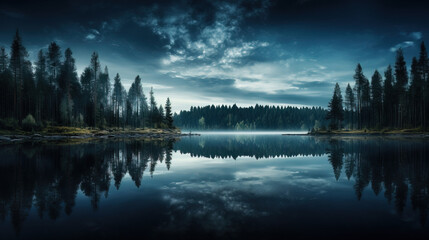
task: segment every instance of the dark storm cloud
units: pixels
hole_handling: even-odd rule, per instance
[[[326,105],[336,81],[344,89],[347,83],[353,83],[353,70],[360,61],[368,78],[376,68],[382,72],[386,66],[393,63],[396,49],[403,48],[408,63],[418,52],[418,46],[428,33],[428,4],[421,1],[410,0],[406,2],[381,0],[374,1],[330,0],[277,0],[199,1],[193,0],[145,1],[13,1],[0,2],[0,45],[9,46],[16,28],[20,29],[25,45],[30,53],[30,58],[34,59],[39,49],[45,49],[51,40],[58,42],[63,49],[71,47],[77,60],[78,72],[88,65],[91,52],[98,51],[103,65],[108,65],[111,75],[119,72],[127,88],[138,73],[143,79],[145,90],[152,85],[160,99],[171,96],[177,110],[197,104],[216,104],[239,103],[251,105],[256,103],[277,104]]]

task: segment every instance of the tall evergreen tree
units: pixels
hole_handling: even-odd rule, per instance
[[[99,84],[100,66],[99,57],[97,52],[93,52],[90,62],[91,78],[91,96],[93,104],[93,114],[94,118],[93,121],[93,126],[95,127],[100,126],[100,121],[101,121],[99,105],[98,98]]]
[[[93,107],[92,86],[92,72],[90,68],[91,67],[86,67],[83,71],[80,77],[80,81],[82,90],[81,96],[82,94],[81,105],[81,109],[83,109],[84,117],[84,119],[87,125],[92,126],[93,126],[94,122],[94,115],[93,117],[94,111]]]
[[[66,124],[66,125],[70,125],[74,117],[73,110],[74,104],[74,100],[77,96],[76,89],[78,86],[78,82],[76,69],[75,64],[75,60],[72,55],[72,52],[68,47],[65,52],[65,60],[62,66],[60,74],[58,78],[58,84],[60,95],[62,96],[60,104],[60,108],[61,118],[62,122]]]
[[[410,121],[415,128],[418,124],[422,123],[423,101],[423,89],[424,85],[422,79],[422,75],[420,71],[419,66],[418,60],[414,57],[412,60],[411,71],[411,83],[410,83],[408,104],[410,105],[409,114]]]
[[[156,127],[156,121],[158,117],[159,112],[158,111],[157,104],[155,100],[154,95],[153,89],[152,86],[150,92],[149,109],[149,116],[151,127]]]
[[[168,97],[165,105],[165,109],[166,113],[165,115],[167,126],[167,127],[171,129],[172,127],[173,129],[173,119],[171,107],[171,103],[169,98]]]
[[[362,127],[369,127],[370,123],[371,111],[371,101],[370,84],[368,79],[366,77],[362,85],[361,102],[362,107],[361,112]]]
[[[105,106],[108,106],[109,102],[109,98],[110,90],[111,87],[109,74],[107,66],[105,66],[104,71],[105,72],[100,73],[99,78],[99,86],[98,95],[100,103],[101,104]]]
[[[427,114],[429,105],[429,60],[426,48],[424,42],[421,43],[419,58],[418,61],[420,76],[421,74],[421,79],[423,86],[421,90],[422,92],[422,114],[421,112],[422,118],[422,125],[423,129],[426,129],[427,127],[426,121],[428,120]]]
[[[52,122],[53,121],[59,121],[59,105],[61,100],[58,91],[57,93],[58,87],[58,77],[60,73],[61,67],[61,50],[59,45],[55,42],[51,42],[48,47],[47,60],[47,67],[49,75],[49,89],[48,91],[52,94],[49,94],[49,105],[52,106],[49,110],[50,112]]]
[[[24,71],[26,59],[29,56],[25,48],[22,44],[22,40],[17,29],[11,48],[10,67],[13,77],[14,95],[14,108],[15,118],[18,119],[20,125],[21,125],[23,116],[22,111],[23,105],[22,100],[23,96],[22,96],[24,81],[23,79],[24,75]]]
[[[341,122],[343,119],[343,104],[341,92],[339,85],[336,83],[332,99],[331,100],[328,107],[327,119],[331,120],[330,128],[334,130],[342,128],[341,127]]]
[[[395,74],[396,82],[394,86],[395,91],[398,97],[396,105],[396,111],[397,115],[395,119],[397,119],[397,126],[399,127],[403,127],[403,119],[406,112],[405,103],[406,105],[406,87],[408,83],[408,74],[406,66],[406,63],[404,58],[402,49],[400,48],[397,52],[395,66]]]
[[[384,82],[383,97],[383,108],[384,114],[383,112],[385,124],[386,125],[390,127],[393,126],[394,122],[393,120],[394,118],[394,110],[395,96],[394,88],[393,86],[395,81],[394,78],[393,72],[391,67],[390,64],[384,74],[385,78]]]
[[[359,64],[358,64],[355,70],[354,81],[355,79],[355,86],[357,105],[356,109],[358,122],[358,128],[361,128],[362,124],[362,99],[362,88],[365,82],[366,77],[364,76],[361,65]]]
[[[353,90],[350,85],[351,84],[348,84],[346,90],[345,103],[346,109],[348,112],[348,114],[349,128],[352,129],[354,128],[354,120],[355,102],[355,98]]]
[[[55,42],[51,42],[48,48],[48,72],[49,72],[52,84],[56,84],[56,81],[61,69],[61,51],[60,46]]]
[[[121,79],[118,73],[117,73],[114,79],[114,83],[112,95],[112,103],[114,110],[115,122],[117,127],[119,127],[120,121],[120,107],[122,106],[123,102],[123,94],[122,96],[123,90],[122,92],[123,87],[121,83]]]
[[[140,76],[138,75],[137,75],[129,90],[128,99],[131,105],[132,117],[133,121],[132,121],[134,126],[139,126],[141,122],[140,115],[139,117],[141,104],[142,103],[144,95],[143,94],[143,90]]]
[[[46,119],[50,116],[48,115],[47,114],[47,110],[44,109],[49,106],[49,102],[45,101],[46,97],[49,93],[48,73],[47,72],[46,57],[43,51],[41,49],[38,54],[38,58],[36,62],[35,76],[37,93],[36,112],[36,120],[41,122],[41,118]]]
[[[382,77],[380,73],[376,70],[373,75],[371,79],[371,100],[372,100],[371,104],[373,112],[374,119],[374,123],[376,127],[381,127],[382,121],[382,110],[383,94],[382,81]]]
[[[1,85],[0,94],[0,117],[12,117],[11,113],[15,113],[14,112],[11,108],[12,105],[13,107],[13,95],[12,76],[8,66],[9,66],[9,58],[6,52],[4,47],[1,47],[0,52],[0,87]]]

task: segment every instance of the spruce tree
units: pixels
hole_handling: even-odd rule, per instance
[[[25,48],[22,44],[22,40],[17,29],[11,48],[10,69],[12,73],[14,90],[14,99],[13,103],[14,107],[15,118],[18,119],[20,125],[21,125],[23,116],[22,111],[22,104],[23,78],[26,59],[29,56]]]
[[[358,64],[355,70],[354,81],[355,79],[355,88],[354,86],[356,93],[357,106],[356,113],[357,111],[358,129],[362,128],[361,127],[362,123],[362,118],[361,114],[362,110],[362,88],[365,82],[366,77],[364,76],[361,65],[359,64]]]
[[[348,84],[346,90],[345,103],[347,111],[348,109],[349,116],[350,128],[353,129],[354,123],[354,118],[355,102],[355,98],[353,90],[350,85],[351,84]]]
[[[397,97],[396,108],[396,115],[397,126],[399,127],[403,127],[404,125],[403,123],[404,117],[406,110],[405,103],[406,105],[406,87],[408,83],[408,74],[406,66],[406,63],[404,58],[402,49],[400,48],[397,52],[395,66],[395,75],[396,81],[394,87],[396,93],[398,98]]]
[[[99,82],[100,69],[100,65],[98,53],[94,52],[93,53],[90,60],[91,80],[91,94],[93,105],[93,126],[95,127],[99,126],[100,122],[100,112],[98,100]]]
[[[123,93],[122,89],[123,87],[121,83],[121,79],[118,73],[117,73],[114,79],[114,82],[112,94],[112,104],[113,108],[114,120],[116,124],[117,127],[119,127],[120,106],[123,104],[123,97],[122,93]]]
[[[429,109],[427,109],[429,106],[429,60],[426,48],[424,42],[421,43],[419,58],[418,60],[419,70],[423,86],[421,90],[422,92],[422,104],[421,102],[422,108],[421,107],[422,114],[421,112],[422,120],[422,125],[423,129],[426,129],[427,125],[426,124],[427,119],[428,119],[426,115],[429,110]]]
[[[373,75],[371,79],[371,103],[373,114],[373,120],[374,120],[373,124],[378,127],[381,127],[382,107],[383,96],[383,91],[381,83],[382,83],[382,77],[380,73],[376,70]]]
[[[414,127],[417,127],[419,123],[422,123],[423,97],[423,87],[422,75],[420,71],[419,66],[418,60],[414,57],[412,60],[411,69],[411,81],[409,91],[409,96],[408,103],[410,104],[409,108],[411,121]]]
[[[48,55],[47,53],[48,59],[48,71],[50,75],[51,84],[56,84],[56,81],[60,71],[61,65],[61,51],[60,46],[55,42],[51,42],[48,48]]]
[[[393,126],[394,122],[393,120],[394,116],[394,112],[395,94],[393,85],[395,80],[394,81],[394,76],[390,64],[384,74],[385,78],[384,82],[383,97],[384,120],[385,122],[384,124],[390,127]]]
[[[46,61],[46,57],[43,51],[41,49],[38,54],[38,58],[36,62],[35,76],[37,93],[36,112],[36,119],[39,123],[43,117],[43,119],[50,117],[45,113],[47,112],[45,109],[50,107],[47,101],[45,101],[49,89]]]
[[[341,91],[339,86],[338,83],[336,83],[332,99],[331,100],[328,107],[327,119],[331,119],[330,127],[331,129],[336,130],[341,128],[341,122],[343,119],[343,105]]]
[[[369,127],[370,121],[370,117],[371,111],[370,107],[371,101],[370,84],[368,79],[364,77],[364,81],[362,85],[361,106],[362,106],[361,113],[362,126]]]
[[[169,98],[168,97],[165,105],[166,117],[165,115],[167,126],[167,127],[171,129],[172,127],[173,129],[173,118],[171,108],[171,103]]]

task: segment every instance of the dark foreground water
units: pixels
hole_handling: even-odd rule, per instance
[[[258,135],[203,135],[199,137],[183,138],[179,141],[102,140],[88,143],[33,143],[0,145],[0,239],[19,238],[63,239],[72,238],[113,238],[122,239],[131,236],[141,239],[209,239],[213,238],[232,239],[283,239],[287,237],[344,239],[365,238],[427,238],[429,234],[428,212],[429,208],[429,141],[422,139],[412,140],[372,138],[327,138],[304,136]]]

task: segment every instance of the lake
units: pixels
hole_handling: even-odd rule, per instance
[[[148,239],[283,239],[287,237],[349,239],[364,237],[425,238],[429,237],[429,142],[425,139],[414,139],[367,137],[349,137],[345,138],[302,136],[283,136],[278,133],[238,134],[201,133],[201,136],[184,137],[177,141],[122,139],[99,140],[90,142],[28,143],[0,145],[0,239],[27,238],[59,239],[70,238],[118,238],[128,236],[137,236]]]

